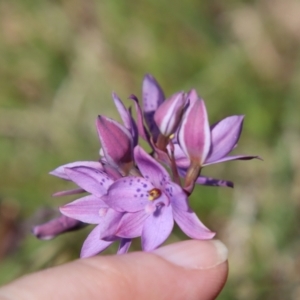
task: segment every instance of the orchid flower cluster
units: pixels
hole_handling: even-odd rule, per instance
[[[81,257],[89,257],[99,253],[115,242],[119,242],[118,254],[127,253],[133,238],[140,237],[143,251],[151,251],[160,246],[171,233],[175,222],[189,238],[203,240],[213,238],[215,234],[202,223],[190,206],[188,198],[192,193],[196,184],[233,187],[233,182],[202,176],[201,171],[204,166],[232,160],[247,160],[259,157],[242,155],[232,156],[228,155],[236,146],[242,130],[244,116],[238,115],[230,116],[210,126],[205,104],[194,89],[187,92],[178,92],[166,99],[163,91],[152,75],[146,75],[143,80],[142,93],[142,107],[134,94],[129,97],[133,102],[136,113],[136,121],[133,117],[131,108],[127,109],[117,95],[113,92],[112,97],[123,124],[103,115],[97,116],[96,127],[101,145],[99,161],[79,161],[62,165],[49,174],[75,183],[78,187],[74,189],[58,192],[54,196],[74,195],[84,193],[88,194],[72,202],[60,207],[61,216],[47,223],[33,227],[33,233],[40,239],[50,239],[64,232],[80,228],[87,224],[96,225],[84,242],[81,252]],[[144,139],[149,150],[145,151],[139,144],[139,139]]]

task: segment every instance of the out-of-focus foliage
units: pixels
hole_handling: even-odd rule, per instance
[[[235,181],[235,190],[200,186],[190,202],[200,217],[229,248],[230,273],[228,283],[218,299],[300,299],[300,293],[300,122],[300,2],[296,0],[228,1],[167,1],[158,0],[126,1],[60,0],[53,1],[16,0],[0,2],[0,260],[0,283],[4,283],[25,273],[65,262],[78,257],[81,244],[89,229],[64,235],[51,241],[39,241],[30,235],[30,227],[51,217],[48,210],[72,199],[51,199],[52,192],[71,187],[67,183],[46,174],[61,164],[77,160],[95,160],[98,156],[99,144],[94,124],[97,114],[117,116],[110,96],[113,89],[124,99],[132,92],[140,96],[142,76],[146,73],[152,73],[164,88],[167,95],[180,90],[195,87],[206,101],[211,123],[231,114],[246,114],[245,125],[238,149],[239,154],[260,154],[265,161],[233,162],[205,169],[204,173]],[[185,238],[176,231],[169,242]]]

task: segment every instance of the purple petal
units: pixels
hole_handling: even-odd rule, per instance
[[[183,110],[185,103],[184,92],[180,92],[173,95],[167,99],[159,106],[154,115],[154,119],[159,128],[161,133],[165,136],[169,136],[175,132],[178,126],[182,116]]]
[[[177,167],[181,168],[185,168],[187,169],[190,165],[190,161],[189,159],[182,150],[179,144],[174,144],[174,155]],[[170,148],[169,146],[168,149],[169,153],[171,153]]]
[[[69,190],[68,190],[56,192],[57,193],[52,194],[53,197],[58,197],[72,195],[83,193],[87,192],[86,191],[80,188],[75,189]]]
[[[122,120],[125,127],[126,128],[130,131],[131,131],[131,117],[127,109],[124,105],[123,103],[117,95],[113,91],[112,96],[113,100],[118,111],[120,115]]]
[[[171,205],[167,206],[163,206],[155,212],[148,217],[145,222],[142,233],[142,247],[144,251],[151,251],[155,249],[159,246],[168,238],[172,231],[174,224],[172,209]]]
[[[170,182],[171,180],[167,171],[153,158],[147,153],[146,153],[144,149],[139,146],[136,146],[134,150],[134,157],[140,171],[145,178],[151,181],[156,188],[163,188],[163,187],[166,182]]]
[[[133,148],[138,144],[139,134],[138,128],[135,120],[132,115],[131,107],[130,109],[129,107],[128,112],[129,113],[131,120],[131,130],[130,130],[133,140]],[[146,130],[144,127],[144,131],[146,132]],[[148,137],[149,135],[147,131]]]
[[[199,97],[195,89],[191,89],[188,93],[186,97],[190,104],[191,105],[199,99]]]
[[[196,181],[197,184],[209,186],[214,186],[229,187],[233,188],[234,187],[234,183],[230,181],[222,180],[209,177],[199,176]]]
[[[229,161],[236,160],[245,160],[258,159],[263,160],[258,156],[241,155],[236,155],[234,156],[227,156],[223,158],[207,163],[206,163],[202,166],[205,166],[218,163]]]
[[[125,172],[129,170],[132,164],[132,154],[133,142],[132,137],[130,133],[127,129],[117,122],[112,119],[102,116],[98,116],[96,123],[97,128],[99,137],[105,157],[108,163],[113,166],[121,168]]]
[[[74,162],[63,165],[48,173],[52,175],[63,179],[70,180],[70,179],[65,172],[65,168],[82,167],[87,167],[99,170],[102,170],[103,168],[101,163],[97,161],[76,161],[78,162]]]
[[[148,191],[152,190],[154,187],[149,181],[143,178],[139,177],[125,177],[115,181],[110,187],[107,194],[101,198],[112,208],[120,212],[136,212],[144,209],[149,202],[148,198],[149,196]]]
[[[103,166],[104,170],[111,179],[115,180],[121,178],[122,176],[119,172],[118,170],[111,166],[107,164],[103,164]]]
[[[157,148],[155,144],[153,144],[153,148],[155,152],[154,155],[155,159],[161,163],[166,165],[171,167],[172,163],[170,159],[171,155],[169,157],[169,154],[164,151],[159,149],[160,148]]]
[[[117,254],[126,254],[128,251],[132,241],[131,239],[121,239],[120,241],[119,248],[117,252]]]
[[[139,135],[146,141],[147,141],[151,147],[149,134],[144,125],[143,116],[141,108],[139,104],[138,98],[134,95],[130,95],[129,99],[134,101],[136,113],[137,115],[137,127]]]
[[[84,225],[83,223],[77,220],[68,217],[63,215],[60,216],[46,223],[39,225],[33,227],[32,232],[37,238],[44,240],[48,240],[53,238],[60,234],[82,228]]]
[[[100,224],[93,229],[84,242],[82,247],[80,256],[81,258],[85,258],[93,256],[99,253],[104,250],[111,245],[114,241],[108,241],[100,240],[99,235],[100,237],[101,224]]]
[[[150,216],[143,210],[138,212],[132,213],[125,213],[119,224],[119,227],[115,235],[124,238],[135,238],[141,236],[143,227],[145,222],[145,220]]]
[[[211,137],[212,141],[210,153],[205,162],[206,163],[213,162],[222,158],[232,151],[239,139],[242,129],[243,124],[244,116],[240,115],[231,116],[224,119],[215,124],[211,128]]]
[[[107,210],[108,208],[107,204],[102,200],[92,195],[87,196],[79,199],[72,202],[61,207],[60,208],[61,213],[67,216],[85,223],[92,224],[99,224],[101,220],[101,218],[99,214],[100,209],[104,209]]]
[[[160,86],[152,75],[148,74],[144,77],[142,91],[144,117],[152,136],[153,136],[154,141],[156,141],[159,134],[159,129],[155,123],[154,120],[154,114],[158,107],[161,105],[165,98],[164,94]]]
[[[182,123],[178,132],[178,137],[181,148],[186,155],[190,160],[195,162],[200,165],[202,165],[210,151],[211,141],[210,130],[207,113],[204,101],[201,98],[189,106],[183,117]]]
[[[113,180],[109,178],[105,172],[100,170],[93,169],[84,167],[75,167],[77,168],[67,169],[66,167],[65,171],[69,178],[79,186],[88,192],[98,197],[100,197],[107,192],[108,187],[113,183]]]
[[[120,115],[124,125],[127,130],[131,133],[133,140],[133,146],[137,145],[138,143],[138,130],[135,121],[132,116],[131,111],[126,108],[123,103],[115,93],[113,93],[112,96],[115,104]]]
[[[195,213],[191,210],[186,211],[178,209],[176,208],[178,207],[173,206],[173,214],[175,221],[184,233],[191,238],[196,239],[202,239],[200,240],[210,239],[214,237],[215,233],[211,231],[200,221]]]
[[[185,211],[189,210],[188,199],[186,194],[182,188],[178,185],[174,183],[170,183],[165,186],[164,194],[165,192],[168,196],[168,197],[170,200],[172,207],[176,207],[179,210],[185,210]]]
[[[110,208],[110,209],[107,210],[106,214],[101,217],[100,215],[100,217],[101,231],[99,237],[101,239],[108,240],[106,239],[111,240],[112,236],[114,236],[116,232],[123,214],[123,213],[118,212]]]

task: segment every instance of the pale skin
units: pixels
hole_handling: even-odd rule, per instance
[[[220,241],[204,241],[188,240],[159,248],[151,253],[137,252],[116,256],[97,256],[87,259],[83,259],[21,277],[11,283],[0,288],[0,300],[32,300],[39,299],[48,300],[61,299],[65,300],[100,299],[120,299],[124,300],[141,299],[165,299],[182,300],[180,299],[199,300],[215,299],[222,289],[226,281],[228,272],[227,255],[227,248]]]

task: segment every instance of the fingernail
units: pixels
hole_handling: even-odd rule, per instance
[[[209,269],[215,267],[220,264],[226,261],[228,257],[228,251],[226,247],[223,243],[218,240],[201,241],[197,240],[190,240],[176,243],[159,248],[153,251],[153,253],[160,256],[166,260],[176,265],[190,269]]]

